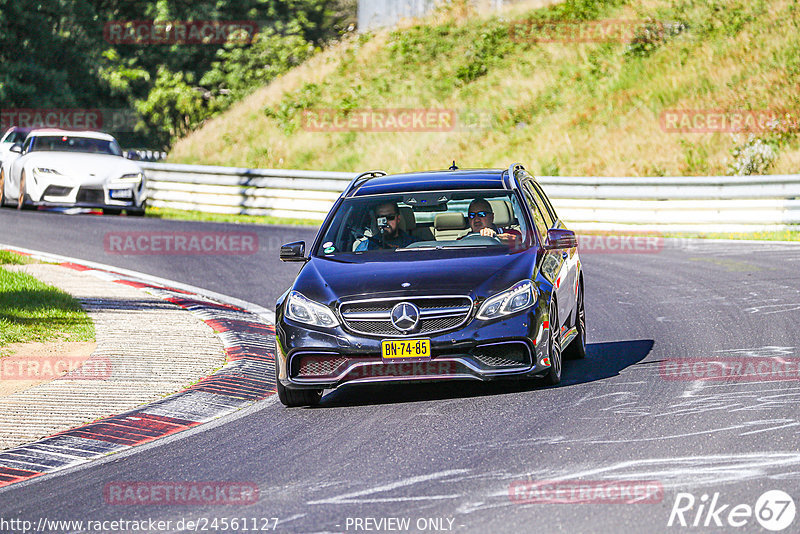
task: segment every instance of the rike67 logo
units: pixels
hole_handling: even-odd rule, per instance
[[[682,492],[677,494],[666,526],[697,527],[714,527],[741,528],[753,523],[754,519],[763,528],[769,531],[782,531],[794,523],[796,512],[795,502],[789,494],[780,490],[771,490],[762,494],[756,501],[754,506],[745,503],[735,504],[725,502],[718,491],[711,496],[704,494],[698,499],[692,493]]]

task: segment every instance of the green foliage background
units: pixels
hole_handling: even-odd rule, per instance
[[[123,144],[166,148],[175,140],[251,91],[303,61],[319,47],[341,35],[355,18],[355,0],[27,0],[0,0],[0,109],[33,108],[76,108],[136,110],[142,118],[136,132],[118,135]],[[229,21],[258,21],[260,33],[251,43],[146,45],[142,44],[112,44],[104,39],[103,28],[109,21],[177,21],[200,20]]]

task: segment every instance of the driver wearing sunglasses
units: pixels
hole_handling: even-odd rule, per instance
[[[522,236],[520,232],[514,229],[505,229],[499,228],[494,225],[494,214],[490,203],[486,200],[482,198],[477,198],[470,203],[468,210],[468,219],[472,233],[477,233],[483,236],[497,238],[502,243],[513,248],[517,246],[521,241]]]
[[[362,241],[357,246],[356,251],[404,248],[417,240],[409,235],[399,227],[400,212],[395,202],[387,202],[378,205],[375,209],[376,222],[378,229],[378,233]]]

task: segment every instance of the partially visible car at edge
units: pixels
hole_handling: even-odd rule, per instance
[[[124,209],[128,215],[144,215],[147,198],[146,179],[143,171],[139,165],[123,157],[122,150],[114,137],[105,133],[89,131],[70,131],[55,129],[34,129],[26,137],[23,143],[15,143],[9,150],[19,155],[0,170],[0,206],[12,204],[20,208],[40,206],[54,206],[100,208],[106,213],[121,213]]]
[[[0,168],[9,161],[16,158],[20,154],[10,151],[11,147],[15,144],[22,144],[32,128],[27,128],[15,126],[10,126],[4,133],[2,137],[0,137]]]
[[[324,389],[374,382],[466,379],[479,380],[544,378],[552,386],[561,381],[562,356],[581,358],[585,356],[586,338],[583,273],[575,234],[564,226],[537,181],[518,163],[505,170],[452,170],[392,175],[377,170],[359,175],[335,202],[306,257],[305,242],[288,243],[281,248],[281,260],[304,262],[291,288],[278,299],[276,311],[276,376],[279,399],[288,407],[318,404]],[[390,212],[395,205],[404,238],[400,247],[381,248],[381,214]],[[511,244],[472,231],[471,218],[492,216],[497,235],[512,231],[520,237]],[[359,245],[366,239],[378,242],[373,248]]]

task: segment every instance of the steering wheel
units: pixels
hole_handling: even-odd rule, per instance
[[[502,242],[497,236],[497,235],[490,237],[481,235],[480,232],[470,232],[460,239],[471,239],[478,238],[491,239],[495,241],[500,244],[502,244]]]

